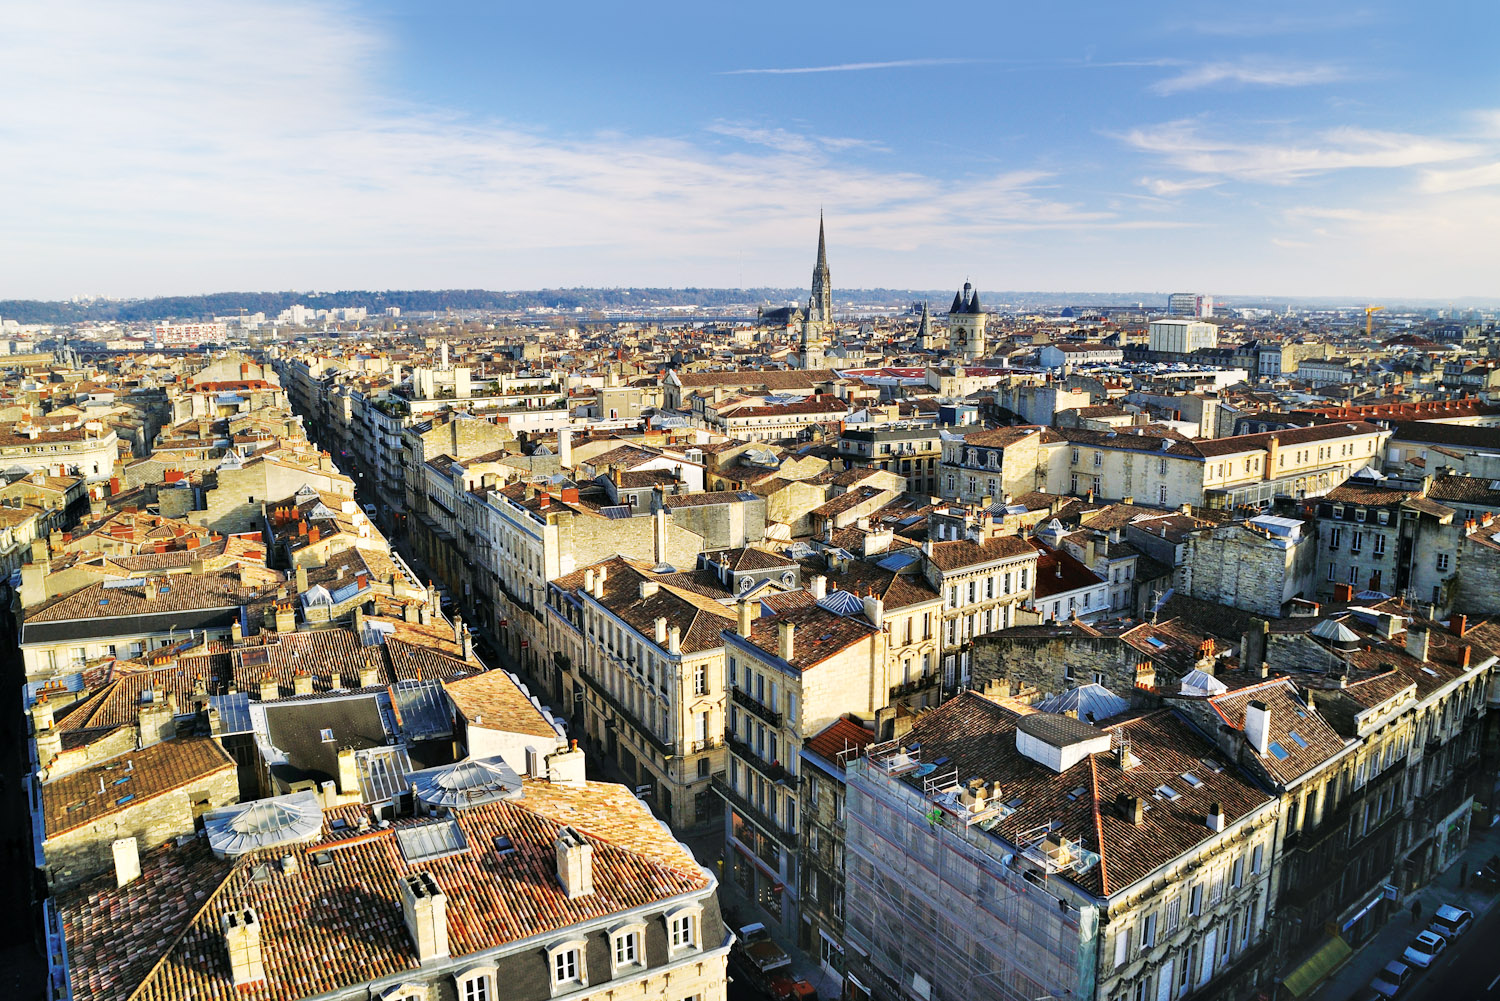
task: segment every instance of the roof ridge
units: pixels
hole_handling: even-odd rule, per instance
[[[1097,767],[1092,753],[1088,757],[1092,790],[1092,813],[1099,852],[1099,864],[1101,891],[1107,898],[1109,892],[1104,833],[1099,802],[1099,788]]]
[[[139,981],[134,989],[126,996],[125,1001],[133,1001],[138,998],[161,969],[167,960],[183,942],[198,920],[221,895],[240,864],[240,860],[230,863],[224,872],[224,876],[214,888],[212,892],[206,895],[201,906],[186,917],[173,940],[162,950],[156,961]],[[254,855],[248,855],[243,858],[254,858]]]

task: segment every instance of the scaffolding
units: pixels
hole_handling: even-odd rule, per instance
[[[1013,810],[976,779],[961,781],[958,771],[939,761],[923,762],[920,747],[889,742],[846,764],[846,939],[870,973],[886,980],[889,994],[921,1001],[1032,1001],[1043,996],[1087,996],[1093,992],[1093,952],[1098,929],[1098,913],[1086,898],[1048,877],[1057,873],[1087,871],[1099,858],[1048,827],[1027,832],[1013,851],[990,830]]]

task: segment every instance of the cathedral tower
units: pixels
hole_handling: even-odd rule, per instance
[[[811,292],[802,328],[801,359],[802,368],[806,370],[823,368],[828,336],[833,328],[831,276],[826,258],[826,248],[823,219],[820,212],[817,258],[812,277]]]

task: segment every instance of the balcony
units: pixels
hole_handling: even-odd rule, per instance
[[[637,720],[634,715],[599,682],[580,671],[575,675],[606,705],[613,711],[613,722],[617,727],[625,726],[641,736],[652,747],[664,756],[670,756],[676,753],[676,746],[663,741]]]
[[[786,850],[795,850],[795,836],[785,831],[768,815],[755,805],[743,794],[733,789],[724,773],[713,773],[711,781],[712,787],[734,811],[749,820],[773,841]]]
[[[783,717],[782,713],[773,710],[757,700],[747,692],[737,687],[732,687],[730,691],[731,697],[735,703],[763,721],[774,727],[778,728],[782,725]]]
[[[755,769],[774,783],[792,788],[799,787],[800,777],[790,772],[778,763],[766,761],[748,744],[732,735],[726,735],[725,742],[733,753],[749,767]]]
[[[935,672],[918,679],[890,687],[890,696],[893,700],[937,687],[941,680],[939,675]]]

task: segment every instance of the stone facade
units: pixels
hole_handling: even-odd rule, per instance
[[[1281,617],[1290,599],[1311,596],[1316,568],[1317,537],[1298,531],[1295,538],[1256,529],[1252,524],[1239,522],[1196,532],[1187,538],[1185,558],[1178,568],[1175,585],[1180,594],[1237,608],[1270,618]]]

